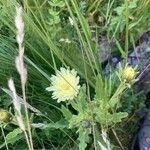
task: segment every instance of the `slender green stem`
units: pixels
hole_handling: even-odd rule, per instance
[[[92,129],[93,135],[94,145],[94,149],[97,150],[97,143],[96,130],[95,128],[96,124],[94,115],[93,110],[93,105],[91,105],[90,109],[92,116],[91,114],[92,118]]]
[[[116,139],[120,146],[122,150],[126,150],[123,148],[123,146],[118,137],[115,131],[114,130],[113,128],[112,131]]]
[[[113,104],[114,102],[115,99],[116,101],[116,97],[120,95],[126,88],[126,86],[124,82],[121,82],[117,89],[113,95],[110,99],[108,104],[111,106],[115,104]],[[116,102],[115,103],[116,105]]]
[[[30,145],[31,149],[31,150],[35,149],[33,147],[32,135],[31,130],[29,117],[28,112],[27,106],[26,103],[27,105],[26,99],[25,88],[25,84],[22,83],[22,89],[24,104],[26,117],[27,125],[29,136]]]
[[[6,147],[7,150],[9,150],[7,143],[7,142],[4,131],[2,125],[1,127],[2,135],[3,135]]]
[[[111,150],[110,142],[109,142],[107,133],[107,129],[103,128],[102,129],[102,137],[105,143],[106,143],[107,149],[107,150]]]
[[[129,39],[129,13],[128,4],[128,0],[125,0],[125,10],[126,24],[125,37],[125,48],[126,56],[126,60],[127,62],[128,53],[129,41],[128,37]]]
[[[24,131],[24,133],[28,146],[29,150],[31,150],[31,144],[30,144],[28,136],[26,131]]]
[[[95,150],[97,150],[97,143],[96,138],[95,125],[94,118],[93,120],[92,126],[93,134],[94,146]]]
[[[83,37],[77,24],[74,16],[71,8],[67,0],[65,0],[67,6],[71,16],[74,22],[74,25],[77,31],[77,33],[81,41],[86,54],[89,62],[94,75],[95,77],[96,75],[92,62],[88,51]],[[71,2],[75,5],[73,5],[76,9],[76,6],[73,1]],[[90,47],[88,48],[91,48],[89,41],[88,44]]]

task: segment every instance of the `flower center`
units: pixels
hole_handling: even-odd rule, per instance
[[[66,81],[63,81],[61,85],[60,84],[60,88],[64,90],[65,91],[71,90],[72,88],[70,84]]]

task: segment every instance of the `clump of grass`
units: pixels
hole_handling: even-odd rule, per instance
[[[16,111],[16,118],[18,122],[18,124],[21,130],[24,132],[25,136],[28,146],[29,149],[33,150],[32,134],[31,133],[30,122],[29,118],[27,105],[26,100],[26,94],[25,89],[27,78],[27,71],[24,65],[24,49],[25,49],[23,45],[24,35],[24,23],[22,17],[22,9],[21,7],[17,7],[16,9],[15,24],[17,31],[16,38],[18,45],[19,48],[18,49],[19,54],[16,58],[16,67],[19,74],[20,75],[21,83],[23,98],[25,111],[26,117],[26,123],[24,123],[23,118],[21,111],[21,105],[17,97],[16,91],[14,83],[14,82],[11,78],[8,82],[8,85],[13,94],[13,101],[14,107]],[[27,124],[27,132],[26,129],[25,124]]]

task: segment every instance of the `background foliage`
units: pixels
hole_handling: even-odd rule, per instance
[[[117,1],[113,0],[104,1],[100,0],[74,0],[70,1],[66,0],[27,0],[23,1],[11,0],[1,0],[0,5],[0,86],[7,88],[7,82],[8,78],[13,77],[16,84],[18,94],[21,94],[19,77],[16,72],[14,59],[17,53],[17,46],[15,36],[16,33],[14,21],[15,11],[15,6],[19,4],[23,6],[24,10],[25,34],[25,39],[24,43],[25,47],[25,61],[28,71],[27,96],[29,104],[34,108],[38,109],[39,113],[30,110],[30,118],[34,124],[32,132],[34,145],[35,149],[51,149],[68,150],[81,148],[93,149],[91,131],[84,132],[79,132],[79,138],[74,127],[72,130],[67,128],[67,122],[63,119],[63,116],[68,117],[70,113],[77,114],[82,111],[71,107],[69,112],[54,100],[51,97],[51,93],[46,92],[45,88],[50,85],[50,76],[58,69],[62,66],[66,67],[69,66],[77,70],[82,79],[81,84],[86,84],[88,92],[92,93],[87,98],[94,99],[95,90],[98,94],[101,87],[98,87],[97,82],[100,85],[97,74],[103,75],[101,76],[105,85],[112,86],[109,88],[115,89],[118,85],[118,81],[116,80],[109,85],[109,83],[105,84],[108,78],[104,77],[102,61],[104,59],[101,56],[103,52],[110,53],[112,57],[116,54],[126,59],[128,55],[128,51],[137,43],[139,38],[142,34],[150,29],[149,10],[150,9],[149,0],[132,0],[134,1],[121,0]],[[131,89],[126,91],[122,99],[121,107],[118,110],[126,113],[122,114],[119,113],[117,119],[125,117],[127,112],[130,115],[120,123],[116,123],[114,119],[109,124],[108,132],[113,142],[114,149],[120,148],[120,145],[117,140],[122,138],[126,141],[133,132],[135,119],[131,119],[134,112],[144,107],[144,98],[141,99],[142,92],[138,94],[134,89]],[[4,132],[9,149],[24,149],[26,145],[23,134],[15,123],[9,123],[4,128]],[[0,91],[0,108],[8,111],[14,114],[11,100],[7,93],[1,90]],[[83,116],[74,116],[70,123],[72,127],[81,121]],[[103,37],[109,43],[113,43],[111,47],[107,50],[101,47]],[[0,135],[0,148],[5,149],[4,135]],[[121,141],[126,150],[129,141],[124,143]],[[104,115],[100,109],[100,119],[102,119]],[[109,87],[105,87],[106,90],[107,96]],[[81,143],[81,139],[85,139],[85,143]],[[116,72],[112,69],[112,75]],[[121,137],[123,133],[126,137]],[[81,92],[81,97],[84,97]],[[125,127],[129,125],[127,129]]]

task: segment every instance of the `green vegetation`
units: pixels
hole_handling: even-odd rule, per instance
[[[98,0],[0,0],[0,100],[0,124],[1,128],[0,141],[0,149],[12,149],[19,150],[24,149],[73,150],[108,150],[124,150],[128,149],[131,138],[136,131],[138,119],[134,115],[135,112],[145,108],[145,96],[143,92],[137,92],[136,87],[137,75],[138,66],[132,68],[128,66],[127,61],[129,50],[133,48],[143,33],[150,30],[150,20],[149,16],[150,4],[150,0],[108,0],[106,1]],[[105,72],[103,67],[104,61],[115,55],[118,55],[124,59],[117,70],[110,66],[109,74]],[[22,13],[17,12],[18,6],[22,6]],[[23,18],[23,22],[19,23],[18,22]],[[24,29],[21,25],[24,24]],[[19,27],[17,29],[17,22]]]

